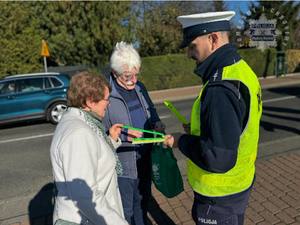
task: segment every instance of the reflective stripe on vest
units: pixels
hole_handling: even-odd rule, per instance
[[[241,134],[238,149],[237,161],[234,167],[225,173],[213,173],[202,169],[195,164],[189,159],[187,164],[188,180],[194,191],[205,196],[216,197],[229,195],[241,192],[249,188],[253,181],[255,170],[255,163],[257,152],[259,133],[259,123],[262,111],[261,96],[261,89],[257,77],[245,61],[242,60],[232,65],[223,68],[222,80],[229,80],[240,81],[248,88],[250,96],[250,104],[249,115],[246,126]],[[191,119],[191,134],[200,136],[201,130],[200,116],[201,96],[207,84],[205,84],[202,89],[192,108]]]

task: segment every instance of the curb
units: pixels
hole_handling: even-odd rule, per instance
[[[163,101],[167,99],[170,101],[178,101],[192,99],[197,97],[202,85],[197,85],[195,86],[185,87],[169,89],[164,90],[150,91],[149,94],[154,104],[159,104],[163,103]],[[261,77],[259,79],[263,90],[264,89],[268,89],[278,87],[282,87],[294,84],[299,84],[300,82],[300,73],[295,73],[291,74],[287,74],[283,76],[277,78],[276,76],[270,76],[265,78]]]

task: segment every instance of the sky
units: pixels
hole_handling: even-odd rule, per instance
[[[251,2],[257,2],[255,1],[247,1],[243,0],[237,1],[230,1],[226,0],[224,1],[229,11],[230,10],[235,11],[236,13],[235,17],[232,20],[232,22],[236,25],[242,25],[244,24],[240,24],[239,20],[240,22],[241,17],[239,13],[240,11],[245,12],[247,12],[249,8]]]

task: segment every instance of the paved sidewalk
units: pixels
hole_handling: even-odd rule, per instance
[[[272,156],[267,158],[258,159],[256,165],[257,171],[255,184],[250,197],[249,205],[246,211],[245,221],[245,225],[285,225],[289,224],[296,225],[300,225],[300,150],[289,152]],[[176,197],[169,199],[165,197],[153,187],[153,199],[151,202],[149,217],[152,225],[190,225],[194,224],[191,217],[191,212],[193,193],[184,176],[185,191]],[[30,223],[26,215],[10,219],[0,222],[1,225],[52,225],[52,215],[49,214],[42,217],[32,219]]]
[[[268,154],[269,151],[262,155],[262,158],[258,159],[256,164],[257,168],[256,181],[251,195],[249,204],[246,213],[245,225],[270,225],[275,224],[279,225],[296,224],[300,225],[300,147],[293,151],[276,154]],[[151,203],[149,216],[150,220],[153,225],[175,225],[173,224],[185,225],[194,224],[191,218],[190,214],[192,203],[193,193],[186,181],[185,172],[182,170],[185,182],[185,191],[177,197],[170,199],[163,197],[153,186],[153,199]],[[174,101],[197,96],[201,86],[151,92],[151,95],[155,103],[159,103],[165,98]],[[52,216],[50,212],[45,215],[36,217],[30,219],[27,214],[16,216],[12,215],[12,218],[7,218],[3,221],[0,220],[0,225],[48,225],[52,224]],[[263,88],[281,87],[287,85],[300,83],[300,74],[277,78],[260,79]],[[299,146],[296,139],[294,144]],[[268,148],[271,146],[264,146]]]
[[[270,225],[274,224],[279,225],[288,225],[286,224],[300,225],[300,150],[298,151],[285,153],[273,156],[266,159],[258,159],[256,165],[257,172],[255,184],[250,197],[249,205],[246,211],[245,225]],[[175,198],[169,199],[166,198],[153,187],[153,195],[159,207],[154,203],[150,211],[151,221],[153,225],[169,225],[173,224],[184,225],[190,225],[194,224],[191,217],[191,212],[193,193],[185,178],[185,191]]]

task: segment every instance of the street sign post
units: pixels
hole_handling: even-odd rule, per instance
[[[47,43],[45,40],[42,40],[42,43],[41,56],[43,56],[44,62],[44,67],[46,73],[47,71],[47,60],[46,58],[50,56],[50,55]]]

